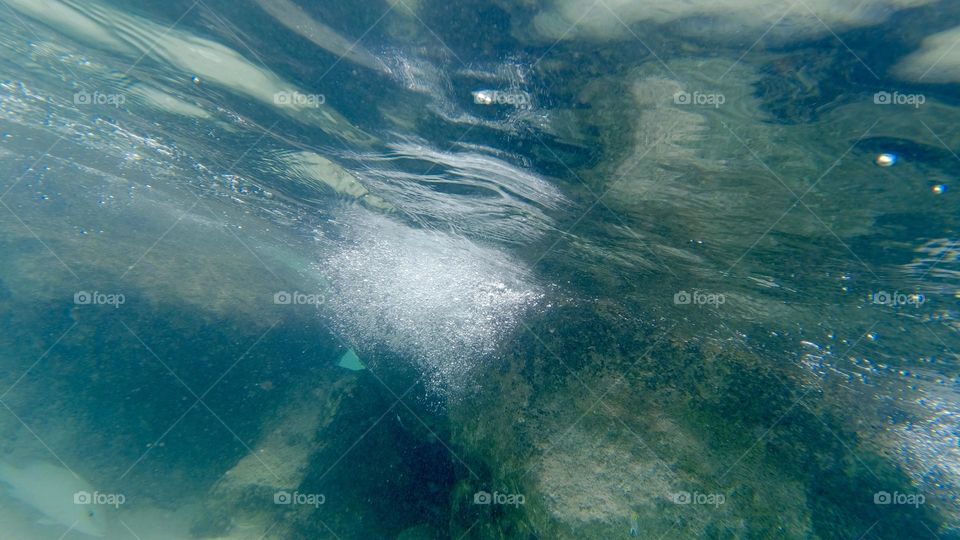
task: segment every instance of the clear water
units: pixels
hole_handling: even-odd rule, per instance
[[[960,537],[959,247],[960,6],[931,0],[681,2],[624,0],[305,2],[3,0],[0,4],[0,313],[0,539],[116,539],[953,538]]]

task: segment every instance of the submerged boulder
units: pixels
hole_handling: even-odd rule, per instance
[[[287,539],[291,533],[286,529],[296,519],[281,519],[281,515],[291,513],[306,514],[317,509],[324,501],[318,498],[314,504],[300,504],[292,499],[308,471],[311,457],[324,445],[323,431],[337,415],[341,400],[353,388],[356,378],[349,377],[335,381],[307,385],[292,393],[290,399],[277,413],[275,422],[263,427],[263,436],[248,454],[223,474],[219,481],[210,489],[202,513],[191,529],[195,537],[204,538],[215,537],[238,529],[259,539]]]

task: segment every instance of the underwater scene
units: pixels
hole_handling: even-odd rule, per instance
[[[960,539],[960,2],[945,0],[183,0],[0,0],[0,540],[701,539]]]

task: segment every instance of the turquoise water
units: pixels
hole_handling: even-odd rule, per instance
[[[358,4],[285,0],[142,2],[0,1],[0,307],[0,540],[112,539],[861,538],[956,538],[960,527],[958,210],[960,11],[954,3],[920,0],[675,2],[551,0],[446,3],[406,0]]]

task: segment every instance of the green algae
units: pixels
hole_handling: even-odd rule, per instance
[[[455,451],[468,457],[471,467],[484,471],[482,481],[466,481],[454,494],[452,532],[470,538],[505,538],[520,531],[538,538],[614,538],[624,536],[633,507],[643,532],[652,536],[718,538],[846,538],[869,531],[873,538],[897,538],[926,527],[935,532],[943,521],[934,505],[917,508],[876,505],[872,497],[879,491],[915,492],[908,477],[835,420],[819,392],[803,384],[803,377],[792,364],[774,364],[744,348],[721,348],[711,344],[660,339],[656,330],[624,324],[614,311],[572,310],[530,326],[541,339],[515,345],[506,368],[490,378],[487,392],[455,406],[451,412]],[[495,484],[527,495],[525,506],[497,510],[484,522],[466,500],[472,490]],[[676,492],[724,495],[723,505],[674,504],[670,495]],[[653,348],[620,347],[638,340],[648,342]],[[562,361],[551,351],[563,351]],[[583,339],[593,332],[599,339]]]

